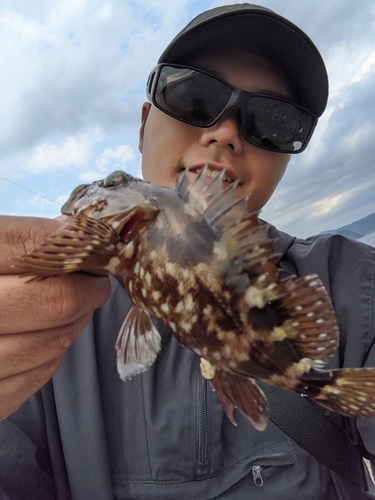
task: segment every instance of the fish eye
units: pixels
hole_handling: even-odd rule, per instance
[[[112,187],[116,186],[125,185],[130,181],[130,176],[124,172],[119,170],[112,173],[107,176],[103,183],[105,187]]]

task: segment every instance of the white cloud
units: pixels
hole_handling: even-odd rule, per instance
[[[373,50],[366,59],[365,59],[360,68],[354,75],[351,79],[349,83],[356,83],[358,82],[367,76],[369,76],[370,73],[374,72],[375,66],[375,50]]]
[[[119,145],[116,149],[106,148],[94,162],[96,168],[95,170],[91,169],[83,171],[79,175],[79,179],[85,182],[91,182],[105,177],[110,173],[116,170],[126,170],[127,165],[133,166],[136,158],[133,148],[128,145]]]
[[[48,142],[37,146],[29,159],[25,160],[24,165],[26,170],[31,173],[36,173],[66,169],[73,167],[85,167],[93,155],[93,147],[103,136],[99,130],[95,129],[91,134],[86,133],[78,134],[74,137],[68,136],[60,145]]]

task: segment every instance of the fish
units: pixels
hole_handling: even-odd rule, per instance
[[[235,407],[257,430],[265,430],[268,420],[269,408],[267,400],[257,381],[261,381],[306,396],[329,410],[351,417],[375,417],[375,368],[324,369],[338,347],[339,331],[332,303],[319,277],[315,274],[281,279],[277,263],[279,256],[273,250],[275,241],[269,237],[269,225],[259,219],[259,212],[250,212],[248,208],[249,195],[236,197],[237,180],[227,185],[225,170],[210,179],[206,165],[190,183],[187,171],[177,180],[174,188],[161,187],[134,177],[122,171],[115,171],[102,180],[76,187],[61,210],[64,217],[64,226],[50,235],[40,246],[16,259],[24,273],[38,279],[77,271],[106,272],[114,275],[127,292],[132,302],[123,322],[116,343],[118,375],[125,381],[145,371],[154,363],[161,348],[161,337],[151,318],[157,318],[184,345],[199,356],[201,373],[216,392],[230,421],[236,426]]]

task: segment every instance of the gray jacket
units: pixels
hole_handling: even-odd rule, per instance
[[[5,500],[65,500],[162,499],[291,500],[341,500],[362,498],[357,488],[322,465],[270,422],[265,432],[257,431],[237,413],[237,428],[229,422],[216,395],[200,375],[198,356],[182,346],[158,323],[163,342],[162,352],[149,370],[125,383],[121,382],[116,372],[114,346],[117,334],[130,302],[124,290],[114,281],[111,299],[95,313],[94,319],[68,351],[58,371],[50,382],[0,425],[0,496]],[[375,249],[338,236],[321,236],[305,240],[297,239],[271,228],[271,236],[279,238],[275,250],[281,254],[279,264],[282,268],[284,277],[291,274],[302,275],[317,272],[324,283],[333,302],[339,323],[342,339],[338,350],[328,366],[333,367],[375,366],[375,307],[374,303]],[[353,442],[360,442],[361,436],[368,451],[375,456],[375,418],[360,422],[331,414],[337,424],[343,426]]]

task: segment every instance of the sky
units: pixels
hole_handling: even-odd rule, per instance
[[[175,0],[167,4],[155,0],[0,0],[0,214],[57,217],[61,205],[76,186],[103,178],[114,170],[121,169],[141,177],[141,156],[137,148],[141,106],[144,101],[147,76],[170,41],[194,16],[211,7],[236,2],[199,0]],[[330,81],[330,96],[327,108],[306,151],[300,155],[294,155],[274,195],[263,210],[262,217],[288,233],[302,237],[337,228],[375,212],[375,2],[355,2],[347,0],[264,0],[262,4],[295,23],[311,37],[325,60]]]

